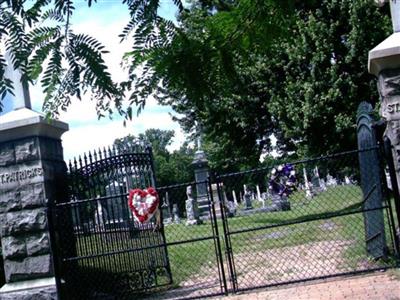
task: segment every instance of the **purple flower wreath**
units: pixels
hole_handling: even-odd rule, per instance
[[[297,182],[296,173],[293,165],[289,164],[285,164],[280,166],[276,168],[272,168],[271,175],[269,182],[269,189],[273,194],[277,194],[280,196],[289,196],[295,190]]]

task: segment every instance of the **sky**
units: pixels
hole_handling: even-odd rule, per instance
[[[154,99],[148,99],[144,110],[138,117],[134,116],[132,121],[123,126],[123,118],[114,114],[112,121],[107,117],[98,120],[94,103],[82,96],[82,101],[74,100],[67,111],[61,113],[59,119],[69,124],[69,131],[63,134],[62,139],[64,151],[64,159],[68,160],[85,152],[111,145],[116,138],[120,138],[129,134],[136,135],[143,133],[146,129],[155,128],[175,131],[175,138],[169,150],[178,149],[185,137],[178,124],[172,121],[170,113],[174,113],[170,107],[159,106]],[[121,44],[118,36],[129,20],[129,16],[127,8],[121,4],[121,0],[103,0],[93,4],[91,8],[87,8],[87,2],[81,1],[75,1],[75,11],[71,21],[74,32],[88,34],[100,41],[110,53],[104,56],[106,62],[114,81],[122,81],[126,75],[120,66],[121,59],[124,53],[130,50],[132,45],[127,42]],[[30,86],[30,93],[33,110],[41,112],[44,97],[39,86]],[[164,17],[173,20],[176,12],[176,7],[168,0],[163,0],[159,12]],[[10,105],[7,100],[4,104],[7,110]]]

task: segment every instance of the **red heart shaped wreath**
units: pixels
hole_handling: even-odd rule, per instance
[[[130,190],[128,201],[128,205],[132,212],[135,219],[142,224],[150,220],[157,211],[159,203],[159,198],[157,193],[155,189],[151,187],[144,190],[136,189]]]

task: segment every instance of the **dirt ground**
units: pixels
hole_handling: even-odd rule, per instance
[[[290,285],[283,287],[265,290],[252,291],[226,297],[217,297],[212,299],[225,300],[246,300],[250,299],[261,300],[334,300],[344,299],[355,300],[400,300],[400,269],[383,272],[377,272],[365,275],[354,276],[350,277],[331,279],[324,281],[313,281],[306,283]]]
[[[351,241],[343,241],[320,241],[297,246],[279,248],[253,252],[250,259],[243,254],[236,254],[235,259],[236,271],[238,275],[238,287],[244,289],[264,284],[272,285],[290,281],[303,280],[315,276],[326,276],[350,271],[343,262],[343,253],[351,245]],[[221,300],[228,299],[240,300],[249,299],[261,299],[269,300],[282,299],[286,300],[291,299],[369,299],[400,300],[400,271],[381,272],[355,277],[339,277],[325,281],[311,281],[295,285],[283,285],[278,288],[272,288],[257,291],[251,290],[240,295],[216,298]],[[158,295],[155,299],[179,299],[183,297],[199,297],[208,294],[221,292],[218,276],[218,269],[213,265],[205,265],[198,273],[181,283],[181,288],[169,291],[162,295]],[[363,261],[361,265],[355,266],[355,270],[364,270],[368,268]]]

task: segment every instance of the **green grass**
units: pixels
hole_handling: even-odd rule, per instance
[[[316,196],[310,200],[306,200],[305,195],[299,191],[290,197],[292,209],[288,211],[274,212],[263,212],[232,218],[228,221],[234,255],[238,255],[242,258],[241,254],[249,253],[249,263],[252,258],[251,256],[263,251],[286,247],[290,247],[324,241],[344,241],[348,244],[339,255],[342,259],[339,267],[346,271],[356,270],[365,267],[380,266],[386,264],[379,261],[374,261],[368,257],[365,247],[364,218],[361,213],[335,217],[335,215],[348,213],[362,209],[362,193],[360,188],[356,186],[338,186]],[[210,256],[215,256],[212,246],[207,251],[208,255],[197,255],[195,261],[181,252],[194,253],[204,253],[204,248],[193,243],[189,250],[185,248],[174,249],[175,245],[169,248],[172,269],[177,271],[174,279],[178,282],[186,280],[192,276],[205,271],[201,269],[209,260]],[[204,225],[188,227],[182,224],[175,224],[166,227],[167,242],[182,240],[186,238],[200,238],[211,234],[210,223],[202,224]],[[391,244],[387,222],[385,222],[387,243]],[[218,224],[220,233],[222,233],[222,226],[219,220]],[[244,229],[255,231],[239,232]],[[262,229],[268,226],[276,226],[277,227]],[[174,254],[180,259],[174,260]],[[186,268],[182,270],[182,266],[191,266]],[[286,225],[293,223],[299,224]]]

